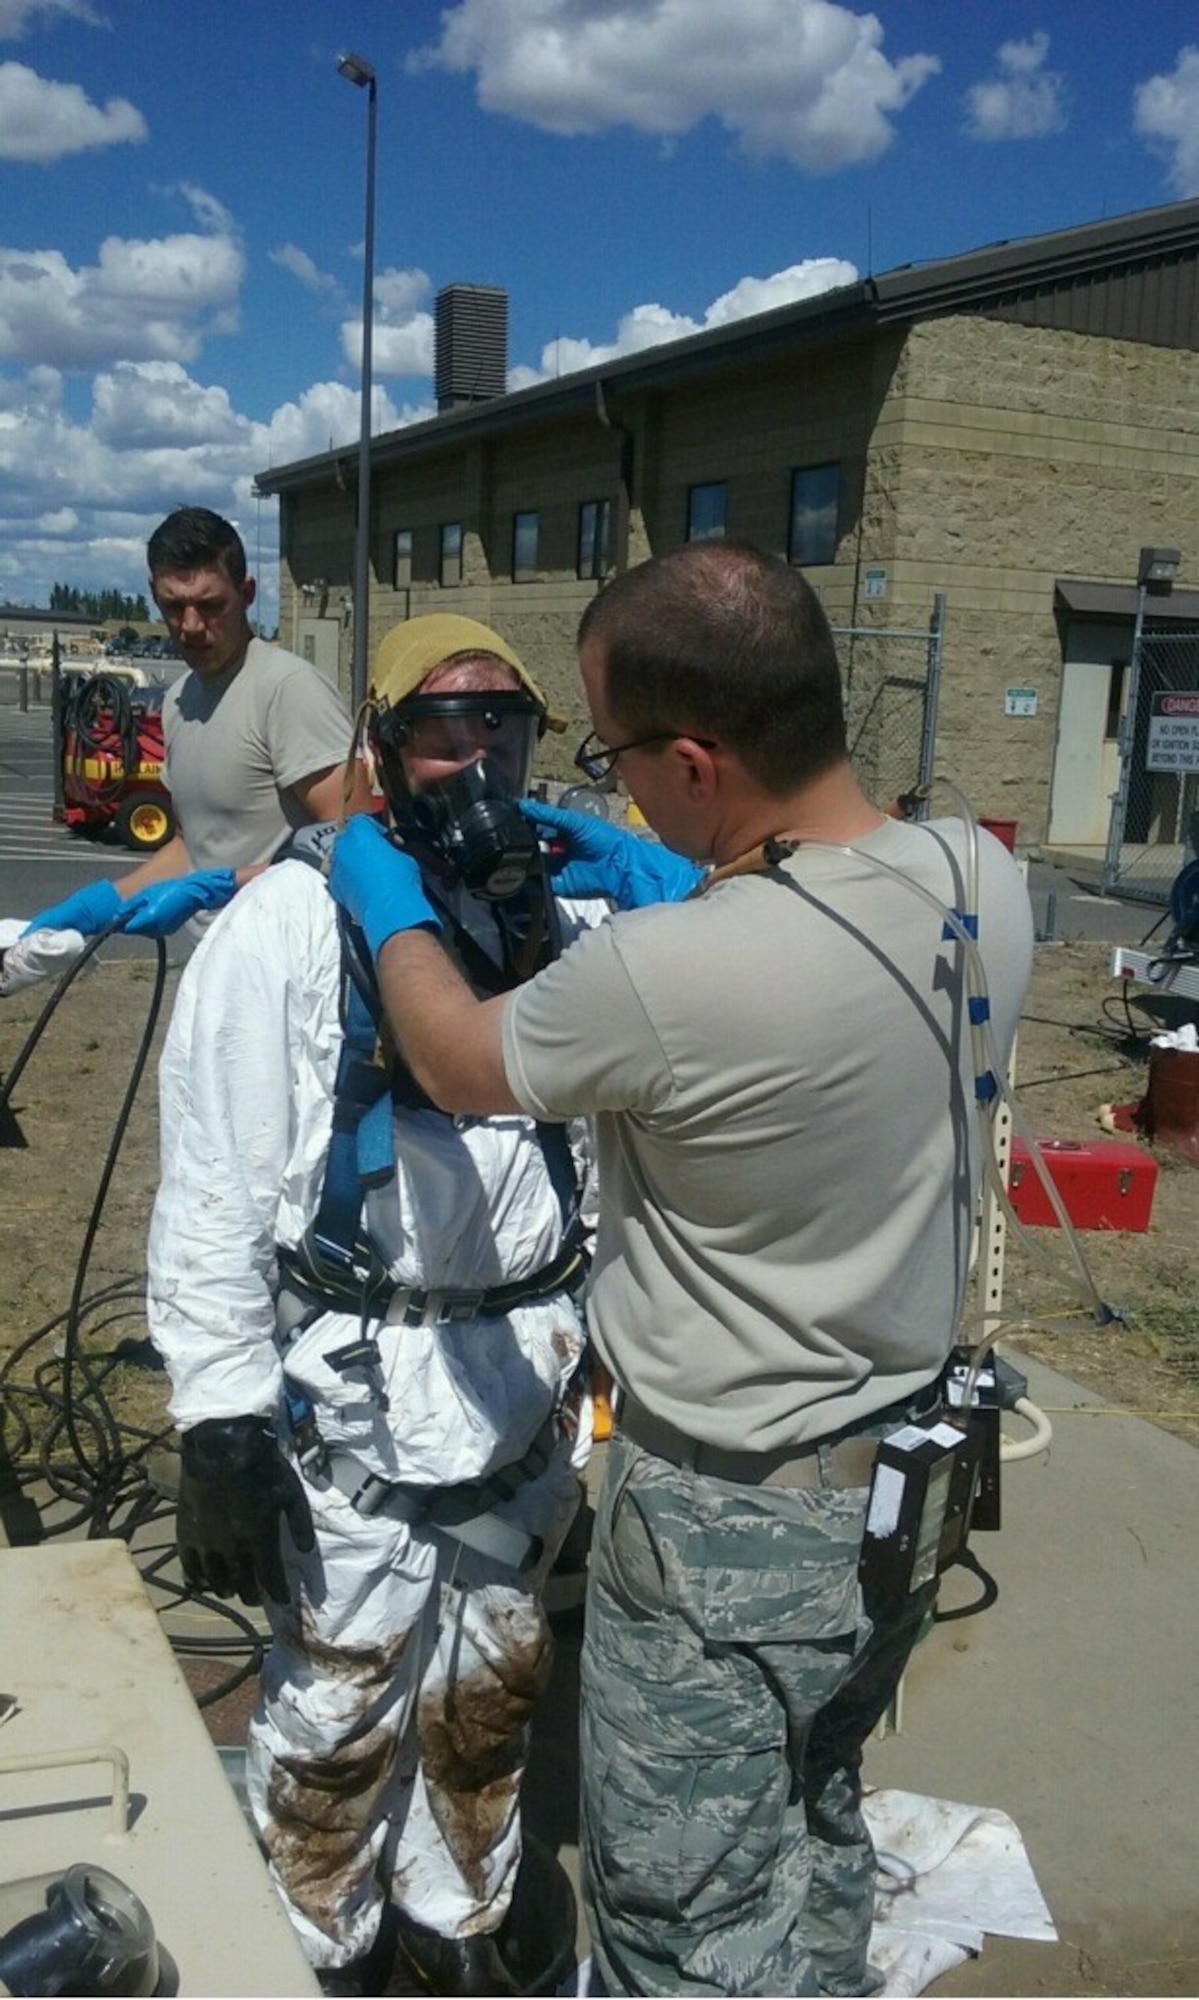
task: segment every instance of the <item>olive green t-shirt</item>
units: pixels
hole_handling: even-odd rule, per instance
[[[353,727],[347,710],[333,684],[313,666],[287,650],[252,639],[241,664],[209,679],[191,672],[168,690],[163,709],[167,783],[195,870],[268,862],[291,831],[310,819],[288,788],[346,761]]]
[[[806,845],[777,872],[734,876],[695,900],[621,915],[577,940],[554,965],[511,996],[504,1023],[508,1083],[527,1112],[552,1120],[583,1113],[596,1119],[601,1214],[587,1317],[602,1356],[639,1403],[694,1437],[728,1449],[770,1450],[806,1442],[890,1404],[935,1377],[951,1344],[968,1264],[982,1153],[974,1090],[975,1069],[1006,1065],[1031,965],[1032,919],[1026,887],[1015,861],[990,834],[979,833],[977,910],[995,1046],[983,1057],[971,1042],[962,946],[946,930],[941,908],[967,909],[964,827],[957,820],[918,826],[889,821],[847,852]]]

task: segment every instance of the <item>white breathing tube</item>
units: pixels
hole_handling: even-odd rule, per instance
[[[948,780],[939,780],[956,798],[966,833],[965,910],[951,910],[935,894],[892,865],[850,843],[800,840],[796,847],[819,847],[851,856],[895,880],[935,912],[962,949],[966,966],[965,992],[974,1068],[974,1094],[983,1176],[1029,1252],[1056,1277],[1064,1275],[1061,1261],[1029,1232],[1014,1211],[996,1159],[991,1133],[995,1105],[1002,1103],[1010,1115],[1013,1132],[1027,1144],[1029,1158],[1060,1225],[1074,1269],[1066,1273],[1099,1326],[1122,1321],[1122,1315],[1101,1297],[1066,1207],[1006,1080],[1006,1067],[996,1045],[990,1010],[986,968],[978,944],[978,828],[966,798]],[[1004,1316],[986,1311],[958,1329],[955,1343],[967,1349],[970,1359],[962,1400],[969,1405],[985,1354]],[[1042,1448],[1047,1439],[1038,1436],[1011,1449],[1009,1456],[1026,1456]]]

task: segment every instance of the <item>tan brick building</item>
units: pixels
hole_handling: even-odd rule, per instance
[[[1199,200],[885,274],[807,301],[529,389],[464,406],[372,442],[370,649],[395,620],[433,608],[459,608],[495,624],[521,651],[582,734],[585,725],[571,643],[579,612],[605,576],[699,534],[743,535],[805,567],[837,627],[920,631],[939,592],[946,608],[935,761],[983,813],[1019,819],[1023,837],[1075,848],[1105,841],[1143,544],[1180,549],[1183,575],[1199,578]],[[348,447],[259,476],[281,499],[281,636],[349,684],[357,455]],[[1199,591],[1180,587],[1148,606],[1153,620],[1199,622]]]

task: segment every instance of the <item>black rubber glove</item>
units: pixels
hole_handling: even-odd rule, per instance
[[[177,1541],[184,1577],[191,1588],[221,1597],[239,1596],[246,1604],[259,1605],[266,1594],[280,1604],[290,1601],[280,1543],[281,1522],[285,1517],[297,1550],[308,1553],[316,1544],[307,1498],[297,1475],[281,1453],[267,1417],[243,1416],[205,1421],[182,1433],[182,1468],[177,1509]]]

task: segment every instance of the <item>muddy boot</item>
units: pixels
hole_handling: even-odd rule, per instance
[[[513,1996],[522,1992],[507,1969],[495,1933],[478,1933],[463,1937],[445,1937],[400,1915],[396,1948],[396,1969],[412,1976],[412,1991],[441,1996]]]
[[[378,1933],[370,1950],[344,1966],[318,1969],[316,1977],[323,1994],[333,1996],[383,1996],[389,1991],[396,1950],[395,1912],[388,1905],[384,1910]]]

